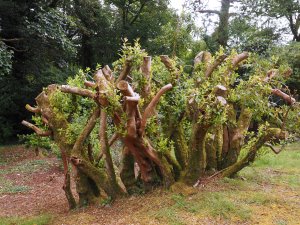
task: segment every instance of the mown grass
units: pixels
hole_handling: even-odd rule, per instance
[[[271,152],[260,155],[253,165],[241,171],[234,179],[226,178],[218,181],[198,190],[188,187],[184,190],[184,186],[179,186],[173,190],[169,191],[164,191],[139,197],[142,203],[127,206],[133,209],[130,215],[114,214],[116,221],[121,217],[125,217],[129,224],[170,224],[174,225],[195,224],[273,224],[277,225],[294,224],[300,220],[299,195],[300,197],[300,143],[295,143],[282,152],[278,156]],[[19,218],[0,218],[0,224],[46,224],[51,220],[51,216],[49,221],[44,223],[39,221],[26,223],[19,223],[26,221],[22,218],[18,221]],[[71,213],[63,218],[59,224],[66,222],[66,224],[75,224],[68,222],[70,218],[76,217],[75,221],[86,221],[85,217],[95,216],[95,214],[82,213],[81,215]],[[41,165],[44,167],[42,160],[27,166],[34,166],[30,169],[37,169]],[[23,168],[21,164],[17,171],[27,171],[27,168]],[[15,219],[18,223],[13,223]]]
[[[0,224],[3,225],[45,225],[50,223],[53,217],[53,216],[47,214],[43,214],[45,215],[41,215],[32,217],[8,217],[10,218],[3,217],[1,218],[0,216]]]
[[[249,167],[241,171],[234,179],[226,178],[216,182],[210,191],[210,187],[205,188],[201,191],[191,196],[185,196],[178,194],[169,195],[170,201],[158,209],[153,209],[149,215],[154,216],[158,224],[173,224],[177,225],[186,224],[197,224],[202,221],[201,218],[210,218],[215,221],[223,221],[223,223],[236,224],[245,223],[256,219],[257,213],[265,213],[256,211],[266,208],[266,213],[270,207],[280,208],[284,207],[296,209],[297,199],[292,198],[291,200],[287,199],[284,192],[292,192],[290,193],[300,192],[300,144],[296,143],[286,147],[288,148],[276,156],[272,151],[262,155]],[[285,216],[285,213],[277,214],[270,216],[271,221],[265,222],[271,224],[288,224],[288,218],[282,218],[279,216]],[[183,219],[185,214],[189,214],[188,219]],[[195,222],[195,218],[199,218],[198,222]],[[278,196],[278,191],[283,194]]]
[[[288,146],[286,150],[277,155],[270,153],[263,155],[259,159],[255,161],[251,167],[246,168],[239,173],[239,175],[245,177],[245,179],[253,183],[261,184],[266,183],[274,185],[279,185],[288,187],[294,189],[300,188],[300,147],[299,143],[295,143],[289,146]]]

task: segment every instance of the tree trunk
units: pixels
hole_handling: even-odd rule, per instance
[[[105,161],[106,168],[109,181],[112,188],[113,193],[114,191],[114,196],[120,193],[120,188],[117,182],[113,163],[109,148],[109,145],[106,130],[107,132],[107,113],[103,110],[101,110],[100,119],[99,138],[101,146],[101,151],[103,154]]]
[[[244,140],[246,136],[246,132],[248,131],[252,117],[252,112],[247,108],[245,108],[241,110],[241,112],[239,118],[234,123],[234,118],[230,118],[233,123],[228,128],[224,130],[224,132],[228,132],[228,142],[226,143],[223,144],[229,146],[224,148],[228,148],[227,152],[223,152],[223,168],[225,168],[236,163],[242,147],[244,143]],[[230,113],[235,117],[236,113]],[[231,110],[235,110],[232,105]]]
[[[221,3],[221,9],[219,15],[219,24],[217,30],[216,29],[217,35],[217,40],[218,44],[224,47],[227,47],[228,44],[227,44],[229,37],[229,19],[230,15],[229,14],[230,4],[230,0],[222,0]]]
[[[267,142],[275,139],[280,140],[285,139],[286,135],[287,134],[280,129],[278,128],[270,128],[265,131],[265,132],[256,142],[252,144],[249,151],[246,156],[237,162],[223,170],[220,175],[222,177],[230,177],[234,175],[242,169],[250,164],[254,159],[258,150]]]
[[[205,146],[207,157],[207,164],[206,169],[208,170],[215,171],[219,168],[221,161],[222,157],[221,156],[222,152],[223,140],[223,127],[222,125],[219,125],[212,127],[212,133],[210,138],[206,138],[206,142]]]
[[[185,169],[187,165],[188,155],[188,146],[186,142],[184,131],[182,123],[179,123],[177,127],[174,128],[174,131],[172,135],[171,136],[171,140],[173,140],[174,144],[175,155],[178,162],[182,169]]]
[[[128,194],[140,193],[142,190],[143,189],[139,188],[137,178],[135,177],[134,166],[134,158],[130,152],[127,147],[123,147],[122,158],[122,162],[120,172],[120,176],[123,183],[126,189]]]
[[[204,174],[206,166],[206,160],[205,141],[206,135],[208,131],[209,127],[209,126],[196,123],[193,126],[192,134],[189,149],[189,157],[184,179],[187,183],[194,183],[198,178]]]

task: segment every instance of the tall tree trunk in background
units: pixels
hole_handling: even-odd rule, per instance
[[[217,36],[217,40],[218,44],[226,48],[229,37],[229,21],[230,13],[229,15],[230,3],[232,1],[228,0],[222,0],[221,4],[221,8],[219,16],[219,25],[217,29],[216,28]]]

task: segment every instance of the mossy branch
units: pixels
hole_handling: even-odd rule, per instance
[[[30,123],[24,120],[21,123],[25,126],[33,130],[34,130],[34,131],[37,135],[45,137],[50,136],[52,135],[52,131],[48,130],[49,131],[44,131],[39,128],[33,124]]]

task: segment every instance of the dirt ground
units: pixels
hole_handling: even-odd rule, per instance
[[[102,203],[86,208],[69,211],[62,187],[63,183],[63,173],[60,160],[55,157],[35,156],[34,151],[26,149],[22,146],[0,147],[0,225],[2,217],[8,217],[17,216],[26,218],[46,214],[51,216],[50,224],[58,225],[97,224],[273,224],[278,225],[293,224],[300,224],[300,189],[299,170],[291,170],[287,171],[275,169],[256,169],[247,175],[247,170],[244,175],[235,180],[231,179],[196,190],[196,189],[180,186],[172,191],[157,190],[149,194],[124,198],[107,205]],[[251,181],[254,172],[258,178]],[[284,176],[288,176],[286,184]],[[296,158],[294,164],[298,164]]]
[[[61,163],[57,158],[53,157],[48,158],[35,155],[34,150],[26,149],[21,146],[17,146],[15,147],[8,148],[4,151],[1,151],[2,164],[0,164],[0,171],[7,171],[2,173],[3,178],[12,182],[14,186],[21,187],[28,187],[28,190],[23,192],[17,190],[12,193],[4,193],[0,194],[0,216],[21,216],[36,215],[44,212],[55,213],[68,213],[68,206],[62,189],[63,181],[63,174],[61,168]],[[47,162],[47,169],[42,169],[38,168],[32,172],[26,170],[29,169],[30,163],[36,161],[41,162],[41,165],[33,165],[33,167],[43,167],[43,162]],[[18,171],[13,169],[21,165],[25,165],[25,169],[21,167]],[[0,182],[0,186],[5,185],[5,181],[3,185]]]

